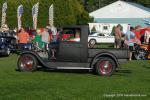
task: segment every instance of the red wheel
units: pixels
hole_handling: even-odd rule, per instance
[[[96,64],[96,71],[98,75],[107,76],[111,76],[115,70],[116,69],[116,65],[114,61],[110,58],[102,58],[98,60]]]
[[[23,54],[25,55],[21,55],[18,60],[18,69],[21,71],[32,71],[36,70],[37,66],[37,60],[36,59],[33,55],[29,54]]]

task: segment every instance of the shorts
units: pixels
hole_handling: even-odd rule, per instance
[[[119,46],[121,46],[121,41],[122,43],[121,39],[115,39],[115,44]]]
[[[129,46],[129,51],[131,51],[131,52],[135,50],[134,46]]]

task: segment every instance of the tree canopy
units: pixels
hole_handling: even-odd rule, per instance
[[[49,6],[52,4],[54,4],[54,22],[55,26],[59,26],[60,27],[66,25],[82,24],[86,24],[93,21],[93,18],[90,17],[88,13],[89,12],[91,12],[97,9],[107,5],[116,1],[118,0],[0,0],[0,17],[1,15],[2,9],[2,5],[4,1],[7,1],[8,6],[7,13],[7,22],[8,26],[12,28],[17,27],[17,7],[21,4],[22,4],[24,8],[24,12],[22,17],[22,21],[23,27],[32,27],[32,13],[31,15],[32,10],[32,6],[38,2],[39,2],[39,8],[38,23],[38,27],[45,27],[48,23],[48,14]],[[150,7],[150,0],[123,0],[126,1],[135,2],[143,5],[147,7]]]
[[[81,0],[83,1],[82,5],[83,4],[85,8],[88,12],[91,12],[102,7],[103,7],[116,1],[119,1],[117,0]],[[142,5],[146,7],[149,7],[150,9],[150,0],[123,0],[121,1],[125,1],[137,3]]]
[[[6,0],[7,2],[8,7],[7,10],[7,22],[8,26],[13,28],[16,27],[17,27],[17,7],[21,4],[22,4],[24,8],[24,12],[22,17],[22,21],[23,27],[32,27],[32,6],[38,2],[39,2],[39,6],[38,23],[38,27],[45,27],[48,23],[48,14],[49,6],[52,4],[54,4],[54,22],[55,26],[59,26],[60,27],[66,25],[82,24],[86,24],[91,21],[92,21],[92,18],[90,18],[88,12],[84,10],[83,4],[82,6],[79,2],[80,1],[74,0]],[[5,0],[0,0],[0,17],[1,15],[2,5]]]

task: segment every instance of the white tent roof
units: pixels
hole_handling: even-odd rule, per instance
[[[150,9],[135,3],[120,1],[120,0],[113,3],[102,8],[90,13],[90,16],[93,16],[95,18],[150,18]]]

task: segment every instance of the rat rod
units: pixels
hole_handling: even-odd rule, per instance
[[[61,41],[57,44],[55,56],[56,58],[55,60],[50,58],[49,56],[45,57],[43,57],[44,53],[38,52],[34,50],[30,51],[26,51],[22,52],[18,60],[18,69],[21,71],[35,71],[38,67],[39,66],[45,67],[51,69],[72,69],[70,70],[77,69],[81,70],[83,69],[96,72],[99,75],[105,76],[109,76],[113,74],[114,71],[115,73],[116,68],[119,67],[119,62],[126,61],[127,61],[128,57],[128,51],[127,49],[123,49],[101,48],[88,48],[88,39],[89,27],[87,26],[71,26],[67,27],[64,27],[63,29],[63,33],[65,33],[69,34],[73,33],[72,37],[73,36],[74,36],[79,33],[80,33],[80,41],[71,41],[65,40]]]

